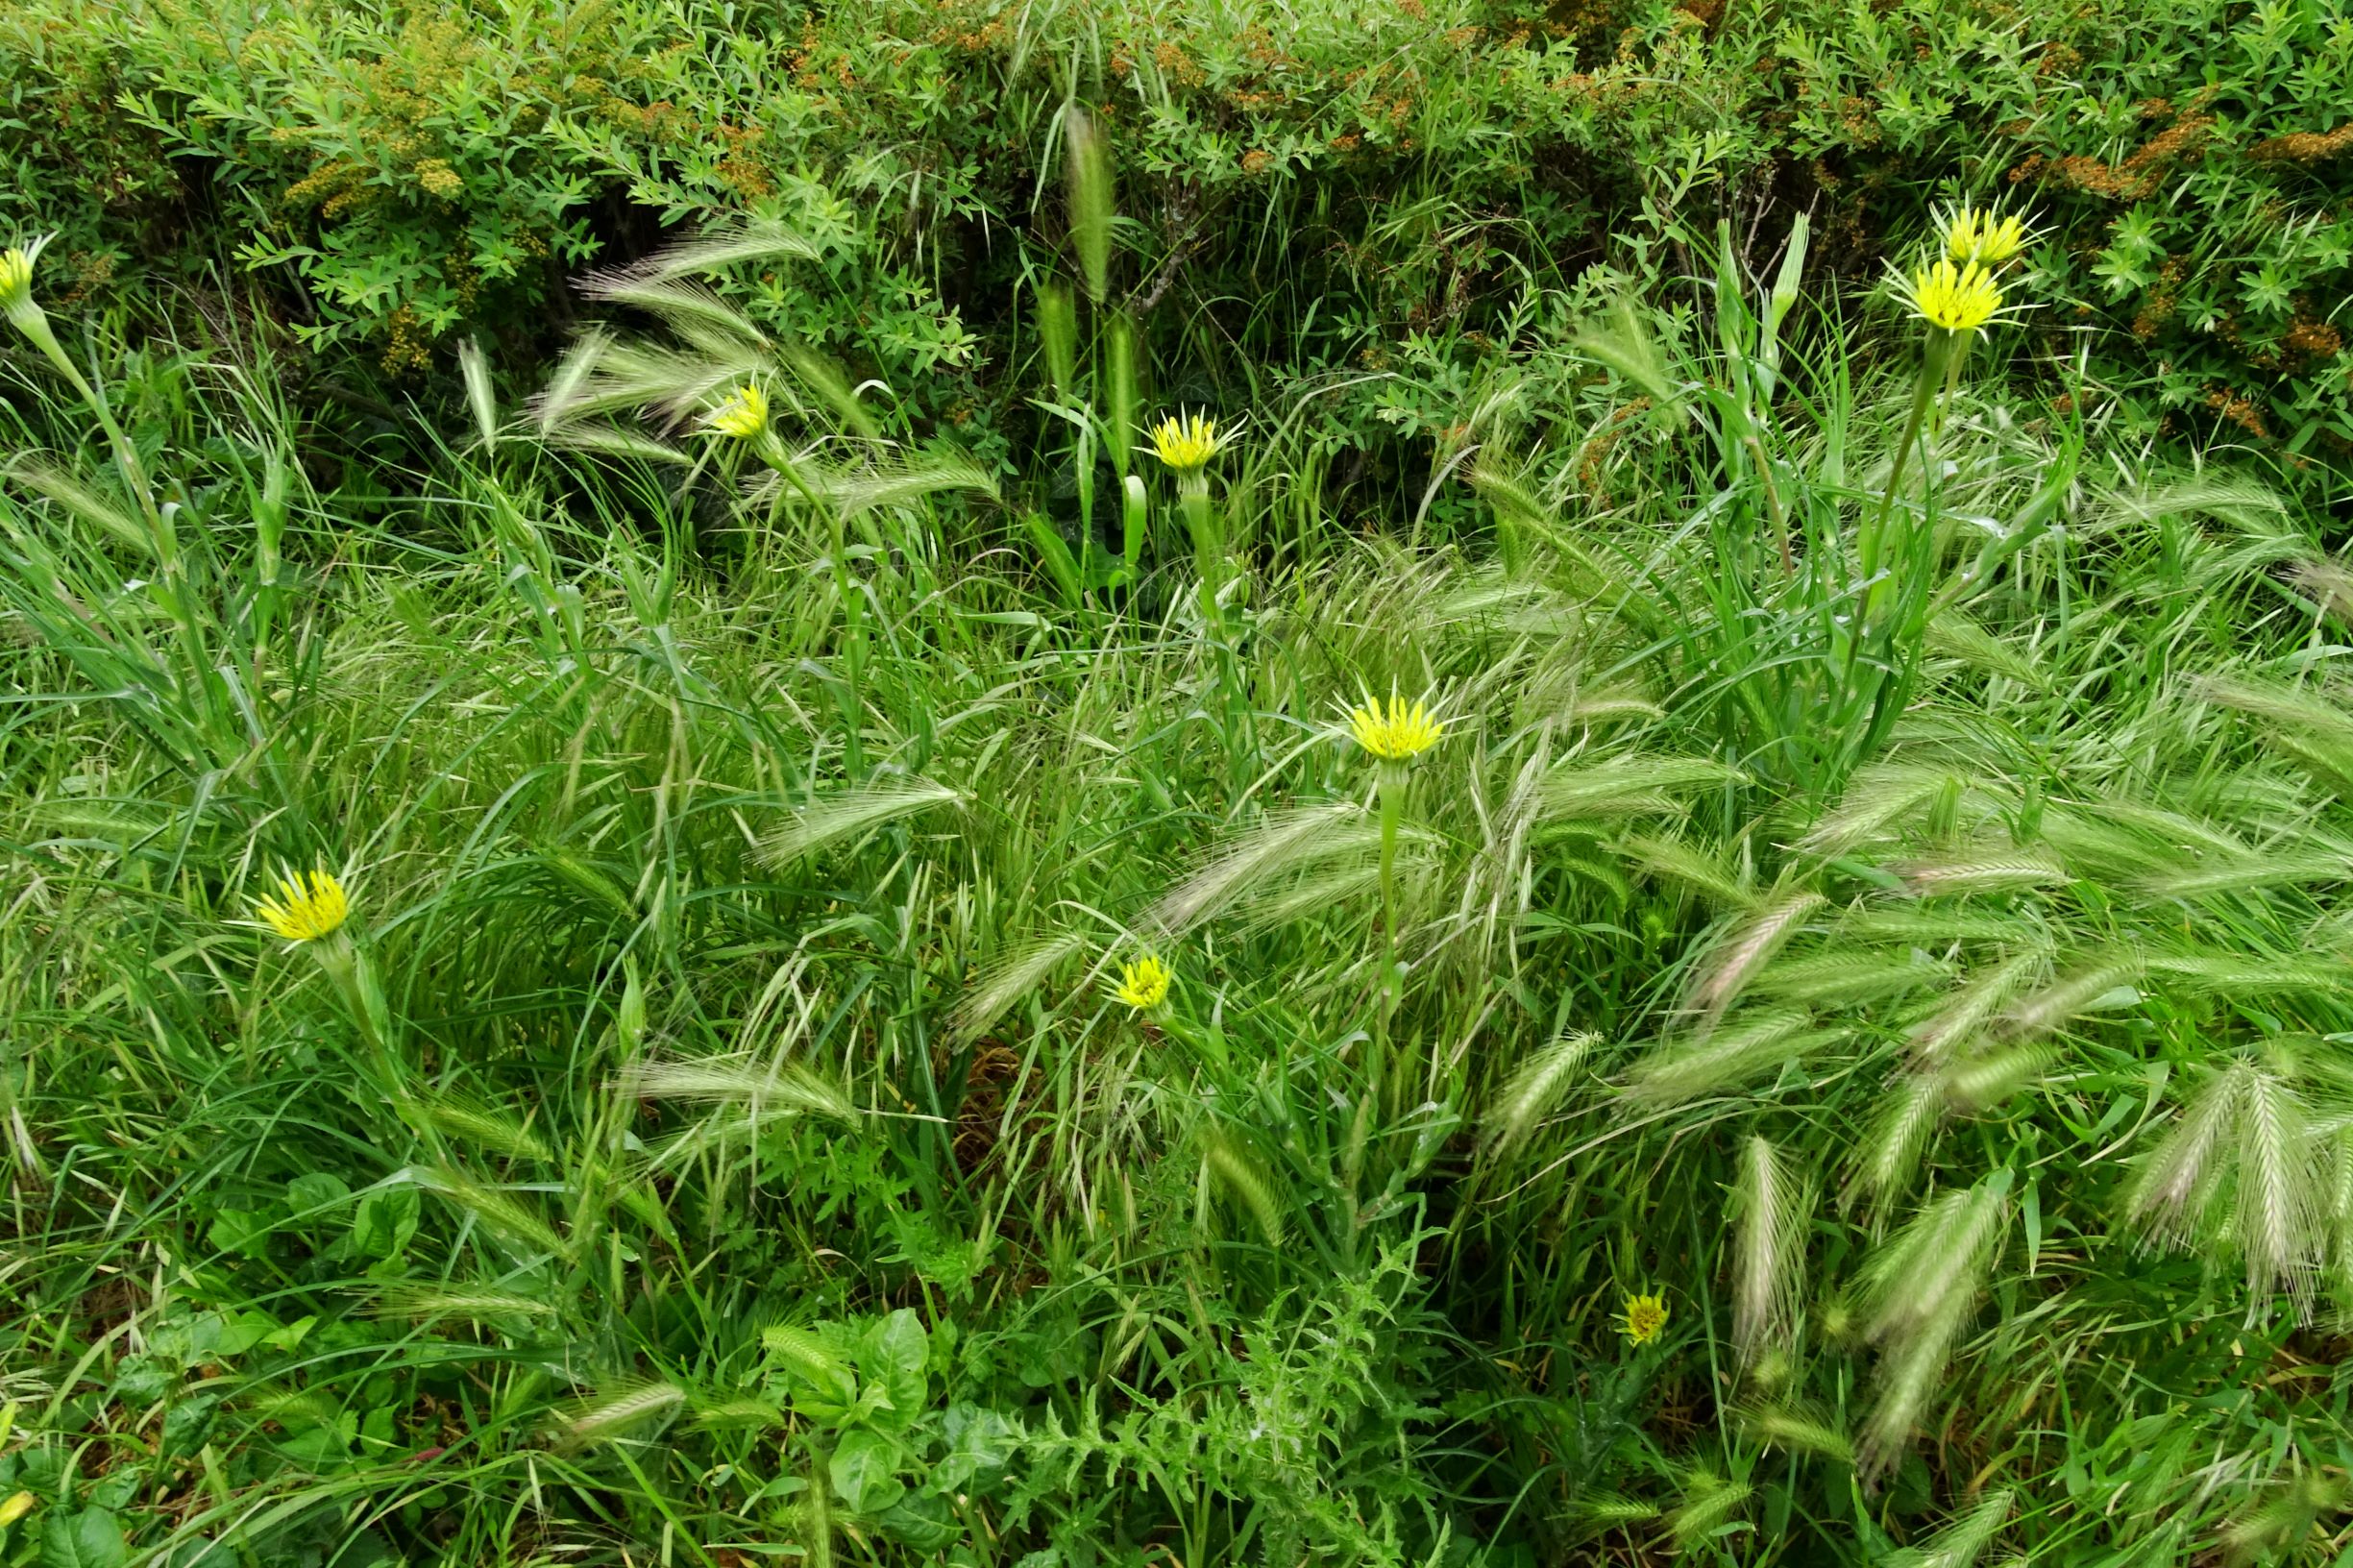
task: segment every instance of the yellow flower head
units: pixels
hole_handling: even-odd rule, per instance
[[[1158,1007],[1166,997],[1171,986],[1171,971],[1158,957],[1147,954],[1122,966],[1120,982],[1114,992],[1115,998],[1132,1008],[1140,1011]]]
[[[13,313],[30,304],[35,257],[22,248],[12,248],[0,254],[0,311]]]
[[[1350,709],[1348,716],[1350,734],[1364,750],[1383,761],[1403,762],[1429,748],[1442,737],[1443,725],[1420,700],[1409,705],[1404,698],[1392,696],[1385,706],[1381,698],[1369,698],[1364,705]]]
[[[1227,445],[1212,419],[1197,413],[1166,417],[1150,431],[1155,453],[1163,463],[1181,474],[1198,473]]]
[[[1949,259],[1941,259],[1912,273],[1906,294],[1914,314],[1932,326],[1956,333],[1979,329],[2001,309],[2002,296],[1991,271],[1974,260],[1959,267]]]
[[[1963,207],[1946,221],[1946,248],[1950,258],[1957,263],[1974,262],[1996,268],[2021,254],[2029,237],[2023,219],[2018,215],[1998,216],[1991,210]]]
[[[344,924],[350,912],[344,889],[331,873],[322,870],[306,872],[292,872],[281,879],[278,896],[257,901],[256,913],[280,938],[295,943],[317,941],[332,934]]]
[[[1663,1293],[1650,1294],[1630,1294],[1625,1299],[1622,1311],[1623,1324],[1622,1331],[1632,1345],[1640,1347],[1657,1338],[1667,1324],[1669,1311]]]
[[[47,242],[47,236],[38,236],[25,246],[0,251],[0,315],[4,315],[22,331],[36,333],[42,326],[42,312],[34,296],[33,282],[37,260]]]
[[[12,1525],[31,1511],[37,1503],[33,1492],[20,1490],[0,1502],[0,1529]]]
[[[768,428],[770,420],[769,397],[759,385],[748,382],[738,387],[727,402],[708,416],[707,423],[712,431],[740,440],[750,440],[762,434]]]

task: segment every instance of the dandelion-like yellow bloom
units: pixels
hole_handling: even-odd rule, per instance
[[[1915,314],[1934,327],[1958,333],[1981,328],[2000,310],[2003,298],[1991,271],[1974,261],[1959,266],[1946,258],[1915,271],[1909,279],[1908,301]]]
[[[1366,704],[1349,710],[1349,733],[1363,749],[1383,761],[1403,762],[1429,748],[1442,737],[1443,725],[1420,700],[1409,705],[1404,698],[1392,696],[1385,706],[1380,698],[1369,698]]]
[[[738,387],[728,402],[708,416],[707,423],[711,430],[739,440],[750,440],[762,434],[769,427],[770,407],[768,396],[758,384],[748,382]]]
[[[1148,954],[1122,966],[1120,984],[1114,991],[1115,999],[1140,1012],[1159,1006],[1167,996],[1172,981],[1171,970],[1156,956]]]
[[[12,248],[0,254],[0,312],[14,313],[31,304],[31,288],[34,270],[34,257],[22,248]]]
[[[1975,262],[1988,267],[1998,267],[2021,254],[2029,236],[2023,219],[2018,215],[1998,216],[1991,210],[1965,207],[1950,216],[1946,229],[1947,253],[1956,263]]]
[[[350,910],[344,889],[332,875],[323,870],[306,872],[293,872],[281,879],[278,897],[258,900],[255,912],[280,938],[295,943],[318,941],[334,933],[345,923]]]
[[[1663,1293],[1627,1295],[1622,1310],[1622,1331],[1632,1345],[1641,1346],[1657,1338],[1667,1325],[1669,1311]]]
[[[1150,431],[1155,453],[1163,463],[1181,474],[1198,474],[1227,444],[1211,418],[1197,414],[1166,417]]]
[[[29,1491],[19,1490],[0,1503],[0,1529],[12,1525],[31,1511],[36,1504],[36,1497]]]

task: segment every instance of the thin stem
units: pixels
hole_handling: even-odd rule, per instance
[[[1876,569],[1881,534],[1895,497],[1900,487],[1912,447],[1919,438],[1939,380],[1940,333],[1932,330],[1915,383],[1914,394],[1903,429],[1892,461],[1890,478],[1872,521],[1861,539],[1863,574],[1867,579]]]
[[[1374,1047],[1368,1066],[1369,1093],[1378,1100],[1385,1086],[1388,1064],[1389,1027],[1398,997],[1396,979],[1398,945],[1398,922],[1395,879],[1395,861],[1405,796],[1410,778],[1407,763],[1383,759],[1378,765],[1377,783],[1381,820],[1380,877],[1382,900],[1382,954],[1373,1036]]]

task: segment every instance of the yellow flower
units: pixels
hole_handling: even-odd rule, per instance
[[[770,418],[769,400],[764,390],[755,383],[745,383],[737,388],[729,401],[708,416],[707,423],[713,431],[740,440],[750,440],[760,435],[768,429]]]
[[[1635,1346],[1647,1344],[1657,1338],[1668,1322],[1669,1311],[1663,1293],[1652,1294],[1630,1294],[1625,1299],[1622,1311],[1623,1332],[1630,1343]]]
[[[296,943],[316,941],[331,935],[345,923],[349,910],[344,889],[332,875],[323,870],[288,874],[281,879],[278,897],[258,900],[256,913],[280,938]]]
[[[12,314],[30,304],[32,280],[34,271],[34,256],[21,248],[12,248],[0,254],[0,310]]]
[[[1953,261],[1945,258],[1912,273],[1906,292],[1913,312],[1931,326],[1958,333],[1980,328],[2000,310],[2003,298],[1992,273],[1975,261],[1957,267]]]
[[[1197,414],[1166,417],[1150,431],[1155,453],[1163,463],[1181,474],[1197,474],[1222,450],[1227,442],[1219,434],[1213,419]]]
[[[1148,954],[1122,966],[1120,982],[1114,992],[1115,998],[1132,1008],[1140,1011],[1156,1007],[1164,1000],[1170,989],[1172,976],[1166,966],[1155,956]]]
[[[1409,705],[1403,698],[1391,696],[1385,710],[1382,698],[1370,698],[1364,705],[1351,709],[1348,716],[1350,734],[1364,750],[1383,761],[1403,762],[1429,748],[1440,739],[1444,726],[1420,700]]]
[[[39,305],[33,301],[33,263],[40,260],[40,251],[47,241],[43,238],[0,254],[0,315],[6,315],[23,332],[34,332],[43,324]]]
[[[2021,254],[2029,236],[2023,219],[2016,214],[1998,218],[1992,210],[1964,207],[1949,218],[1946,229],[1947,251],[1952,260],[1961,263],[1976,262],[1989,267],[1997,267]]]
[[[36,1504],[36,1497],[29,1491],[19,1490],[0,1503],[0,1529],[12,1525],[31,1511]]]

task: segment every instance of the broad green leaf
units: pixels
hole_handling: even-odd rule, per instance
[[[129,1560],[128,1545],[119,1524],[111,1512],[94,1507],[72,1513],[54,1513],[43,1522],[39,1561],[42,1568],[124,1568]]]
[[[895,1474],[897,1453],[895,1443],[878,1433],[861,1430],[845,1434],[829,1461],[829,1476],[835,1492],[848,1507],[862,1514],[873,1514],[892,1506],[905,1493],[905,1486]]]
[[[354,1250],[363,1258],[388,1261],[403,1254],[417,1231],[422,1204],[415,1188],[398,1187],[374,1189],[361,1198],[354,1217],[351,1240]]]
[[[314,1172],[293,1179],[288,1185],[286,1205],[294,1216],[315,1216],[341,1205],[350,1198],[350,1188],[341,1178],[328,1172]]]
[[[208,1232],[208,1243],[217,1251],[250,1258],[260,1258],[265,1252],[278,1215],[271,1210],[251,1211],[229,1209],[219,1211]]]
[[[928,1336],[916,1313],[910,1309],[898,1309],[868,1331],[861,1360],[871,1377],[883,1384],[891,1407],[905,1420],[920,1410],[927,1401]]]

